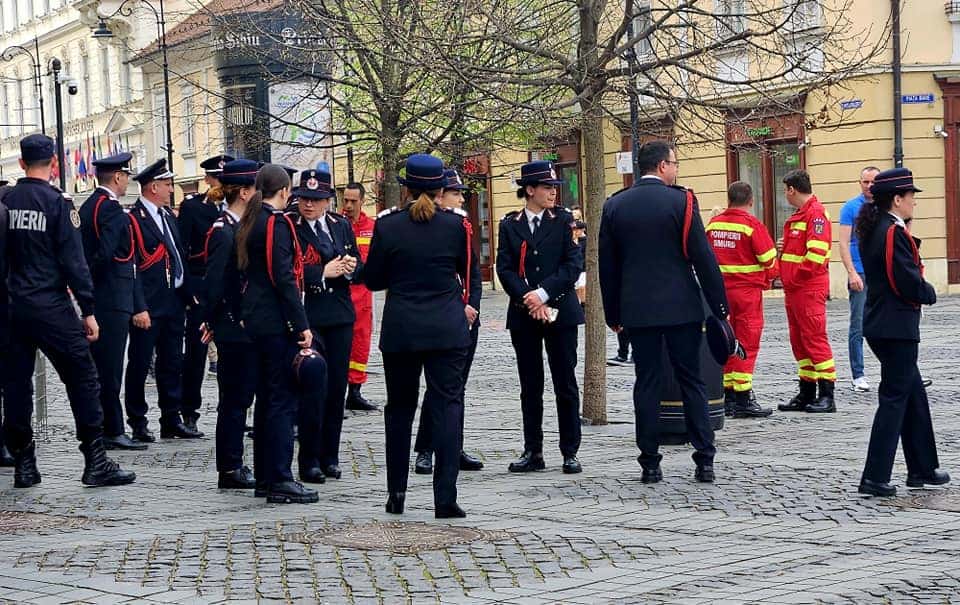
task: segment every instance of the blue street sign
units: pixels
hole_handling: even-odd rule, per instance
[[[902,95],[901,100],[901,104],[932,104],[935,100],[935,95],[932,93],[924,93],[920,94]]]
[[[852,99],[854,100],[841,101],[840,103],[841,109],[845,111],[847,110],[860,109],[863,105],[863,101],[860,99]]]

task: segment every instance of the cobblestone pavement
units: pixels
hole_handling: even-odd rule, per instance
[[[145,452],[116,456],[139,476],[131,487],[91,489],[79,485],[81,465],[62,385],[50,377],[50,417],[38,448],[43,484],[28,490],[13,490],[10,469],[0,471],[0,602],[37,603],[197,602],[450,603],[943,603],[960,601],[960,488],[906,491],[902,458],[894,469],[901,497],[887,502],[857,496],[856,490],[876,396],[850,392],[846,355],[846,301],[830,302],[830,329],[841,378],[837,414],[821,416],[777,414],[766,420],[733,420],[718,435],[717,484],[694,483],[689,447],[665,447],[663,483],[642,485],[633,437],[630,368],[608,368],[610,425],[584,428],[581,476],[561,474],[554,413],[547,411],[547,471],[527,476],[509,475],[505,467],[522,446],[513,353],[503,323],[505,301],[501,293],[485,293],[481,340],[468,391],[465,446],[487,462],[483,472],[460,474],[460,501],[470,516],[452,523],[433,520],[430,478],[412,474],[406,516],[394,518],[383,511],[385,475],[381,413],[352,415],[346,419],[343,449],[344,479],[320,486],[321,502],[305,506],[270,506],[248,493],[217,491],[212,440],[158,443]],[[960,473],[960,421],[954,407],[960,390],[956,368],[960,299],[945,299],[926,314],[921,352],[923,373],[935,381],[930,393],[943,467]],[[767,406],[787,398],[795,388],[781,300],[770,299],[756,390]],[[215,397],[213,380],[207,379],[201,429],[213,434]],[[373,400],[384,401],[383,376],[374,372],[364,393]],[[879,367],[868,353],[867,374],[875,383]],[[380,358],[375,354],[370,367],[377,373]]]

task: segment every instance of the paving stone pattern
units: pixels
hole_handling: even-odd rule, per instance
[[[480,344],[467,392],[466,448],[486,461],[482,473],[461,473],[458,498],[470,516],[452,523],[433,520],[430,478],[411,474],[406,516],[396,517],[383,512],[385,474],[382,414],[348,414],[342,449],[343,479],[320,486],[321,502],[305,506],[269,506],[249,493],[217,491],[213,439],[216,397],[214,380],[205,380],[205,413],[199,425],[210,437],[194,442],[163,441],[144,451],[115,456],[139,475],[131,487],[91,489],[80,486],[81,461],[63,388],[54,375],[49,378],[50,418],[38,437],[42,484],[27,490],[13,490],[10,469],[0,469],[0,603],[467,603],[960,603],[960,488],[909,490],[902,486],[905,469],[900,458],[894,471],[901,497],[883,502],[855,494],[877,395],[851,393],[846,351],[846,301],[829,302],[830,331],[839,373],[838,414],[820,416],[776,414],[766,420],[729,420],[718,434],[717,484],[694,483],[689,447],[664,447],[664,482],[642,485],[634,440],[630,368],[608,367],[610,425],[584,428],[581,476],[561,474],[552,393],[546,393],[546,471],[526,476],[510,475],[505,467],[521,450],[518,384],[508,333],[504,329],[505,298],[496,291],[484,295]],[[960,475],[960,423],[955,406],[960,387],[956,366],[960,299],[946,298],[925,314],[921,362],[924,375],[935,381],[930,393],[943,467]],[[773,405],[793,394],[795,367],[789,351],[782,301],[771,298],[755,387],[763,404]],[[374,352],[366,395],[381,404],[385,398],[379,356]],[[867,374],[876,387],[878,365],[868,352]],[[611,356],[617,346],[612,334],[607,345]]]

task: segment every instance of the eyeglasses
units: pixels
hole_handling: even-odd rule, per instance
[[[662,160],[665,162],[669,164],[672,164],[679,168],[680,162],[677,160]]]
[[[874,180],[867,180],[865,179],[860,181],[862,185],[863,184],[866,185],[870,185],[874,183]]]

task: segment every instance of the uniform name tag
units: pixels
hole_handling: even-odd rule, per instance
[[[36,210],[14,209],[9,209],[9,229],[46,232],[47,219],[44,212]]]

